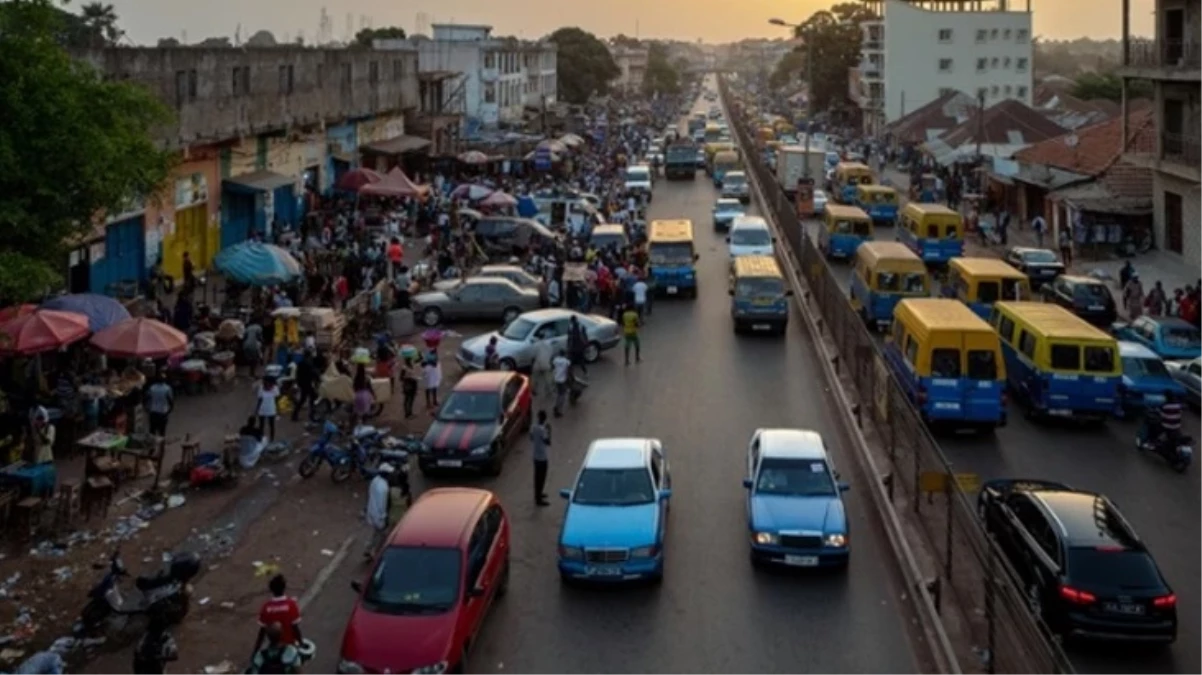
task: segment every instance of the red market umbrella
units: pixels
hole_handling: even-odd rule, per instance
[[[87,336],[90,332],[88,317],[78,313],[52,310],[38,310],[31,313],[15,318],[0,326],[0,352],[28,355],[53,350],[77,341]]]
[[[175,328],[154,319],[142,318],[135,318],[115,324],[95,334],[89,342],[109,356],[125,358],[153,359],[164,358],[184,351],[188,343],[187,336]]]
[[[358,168],[349,171],[341,176],[337,181],[335,187],[339,190],[357,192],[366,185],[377,183],[384,178],[379,173],[370,169],[362,168]]]
[[[0,326],[13,319],[30,314],[37,310],[37,305],[31,304],[24,304],[20,305],[15,305],[0,309]]]

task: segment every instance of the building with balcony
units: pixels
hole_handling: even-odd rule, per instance
[[[1126,127],[1138,112],[1128,99],[1126,92],[1131,79],[1151,80],[1154,88],[1152,111],[1156,133],[1136,141],[1126,132],[1121,137],[1127,140],[1124,157],[1128,161],[1153,171],[1153,235],[1156,246],[1179,256],[1195,270],[1201,265],[1199,226],[1202,215],[1200,192],[1202,157],[1199,134],[1202,127],[1202,108],[1199,103],[1199,91],[1202,80],[1202,32],[1199,28],[1202,0],[1155,0],[1155,38],[1139,39],[1130,35],[1131,15],[1130,0],[1122,0],[1122,76],[1124,81],[1123,114]]]
[[[425,139],[406,136],[404,110],[418,105],[417,52],[411,49],[385,54],[372,50],[309,48],[294,46],[217,48],[184,46],[165,48],[109,48],[77,52],[74,56],[98,69],[107,79],[129,80],[145,86],[174,112],[174,122],[158,132],[161,144],[181,152],[181,158],[162,194],[110,219],[88,245],[72,253],[69,275],[73,291],[107,292],[114,284],[145,279],[147,270],[159,260],[167,273],[180,278],[184,253],[200,270],[208,267],[217,252],[257,234],[268,236],[298,226],[313,195],[329,191],[342,174],[366,160],[384,157],[395,163],[400,156],[429,146]]]
[[[1011,98],[1030,106],[1033,92],[1032,15],[1028,6],[1020,11],[1011,10],[1009,0],[870,0],[866,4],[877,17],[861,23],[862,37],[859,79],[861,90],[858,99],[866,134],[878,134],[885,126],[948,93],[957,91],[984,98],[985,108]]]
[[[649,58],[649,47],[642,45],[635,46],[631,45],[609,43],[608,47],[612,58],[619,71],[619,75],[613,82],[612,86],[614,90],[627,94],[634,94],[641,92]]]
[[[538,107],[554,104],[557,99],[557,49],[555,44],[545,41],[523,41],[512,38],[497,38],[492,36],[492,27],[487,25],[433,24],[431,39],[398,41],[414,45],[419,53],[419,72],[460,73],[459,94],[462,98],[465,137],[475,136],[480,130],[520,124],[527,106]],[[393,41],[378,41],[377,47],[388,48]]]

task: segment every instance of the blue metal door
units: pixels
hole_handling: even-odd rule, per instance
[[[221,250],[225,249],[248,240],[256,217],[256,201],[254,193],[237,192],[230,190],[223,190],[221,203],[222,207]]]
[[[144,217],[140,215],[127,219],[112,223],[107,226],[104,241],[104,257],[92,263],[89,285],[91,292],[123,296],[135,293],[140,283],[146,278]]]
[[[294,227],[299,219],[298,199],[296,197],[294,184],[289,184],[275,189],[273,195],[274,219],[286,227]],[[273,234],[276,234],[273,227]]]

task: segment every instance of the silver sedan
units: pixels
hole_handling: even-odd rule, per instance
[[[447,290],[434,290],[416,295],[412,300],[415,317],[425,326],[435,326],[445,321],[464,320],[500,320],[507,323],[513,320],[523,312],[541,307],[539,291],[519,287],[507,279],[496,277],[473,277]]]
[[[554,351],[566,348],[571,317],[575,316],[584,327],[588,341],[584,355],[585,361],[591,363],[599,359],[602,352],[617,347],[621,340],[621,332],[617,322],[599,315],[583,314],[570,310],[558,308],[549,308],[523,314],[499,330],[464,340],[456,357],[458,362],[464,370],[478,370],[483,368],[486,348],[493,337],[497,337],[497,353],[501,368],[508,370],[527,370],[532,367],[535,354],[535,345],[543,340],[551,340]]]
[[[541,292],[543,288],[543,283],[541,279],[533,275],[520,266],[507,264],[484,265],[474,274],[469,279],[482,278],[501,278],[509,280],[521,288],[533,290]],[[462,284],[461,280],[454,279],[435,282],[433,288],[437,291],[447,291],[452,290]]]
[[[1173,378],[1183,385],[1187,392],[1186,396],[1189,403],[1197,410],[1202,402],[1202,358],[1196,358],[1189,361],[1172,361],[1165,364]]]

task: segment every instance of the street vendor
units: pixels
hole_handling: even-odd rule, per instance
[[[39,406],[31,412],[31,439],[33,448],[34,464],[52,464],[54,460],[53,450],[56,437],[56,429],[49,419],[49,413],[46,408]]]

